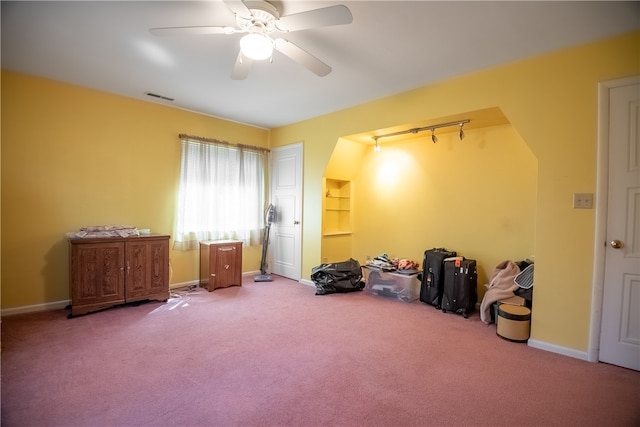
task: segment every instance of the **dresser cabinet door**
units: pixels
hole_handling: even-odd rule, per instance
[[[125,272],[126,301],[134,301],[144,299],[168,299],[169,261],[169,249],[168,238],[136,238],[126,242],[125,251],[126,255]]]
[[[214,289],[218,287],[241,286],[241,244],[236,243],[232,244],[226,244],[218,245],[216,249],[212,251],[215,255],[215,259],[213,263],[216,279],[214,282]]]
[[[94,309],[102,305],[111,305],[123,302],[125,298],[124,285],[124,242],[86,244],[71,244],[70,259],[71,290],[72,306],[75,314]]]

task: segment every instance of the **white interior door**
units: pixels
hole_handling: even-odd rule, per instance
[[[608,197],[604,262],[604,284],[603,289],[599,360],[640,371],[640,134],[640,85],[637,80],[609,88],[608,165]]]
[[[302,144],[294,144],[272,150],[271,187],[271,199],[276,209],[276,218],[272,226],[271,248],[272,258],[272,273],[296,280],[301,280],[301,229],[302,207]]]

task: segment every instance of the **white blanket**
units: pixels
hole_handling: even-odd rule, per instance
[[[490,310],[492,304],[500,300],[514,296],[514,292],[518,287],[514,280],[520,271],[519,267],[512,261],[506,260],[497,265],[490,277],[490,283],[484,285],[487,289],[480,306],[480,316],[482,321],[487,324],[491,323]]]

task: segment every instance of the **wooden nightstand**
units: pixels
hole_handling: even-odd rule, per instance
[[[218,288],[223,288],[231,286],[241,286],[242,278],[242,242],[238,241],[224,240],[200,242],[200,285],[211,291]]]

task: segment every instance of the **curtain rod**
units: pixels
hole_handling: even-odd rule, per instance
[[[243,144],[234,144],[227,141],[210,138],[203,137],[184,134],[179,134],[180,140],[188,140],[200,142],[205,143],[236,147],[240,148],[253,150],[255,151],[270,152],[270,150],[266,148],[255,146]]]
[[[450,122],[428,126],[408,129],[403,131],[401,131],[380,135],[373,136],[372,138],[376,143],[380,138],[384,138],[388,137],[401,135],[410,133],[415,134],[419,132],[430,130],[433,132],[435,129],[459,125],[461,126],[471,121],[468,119]]]

